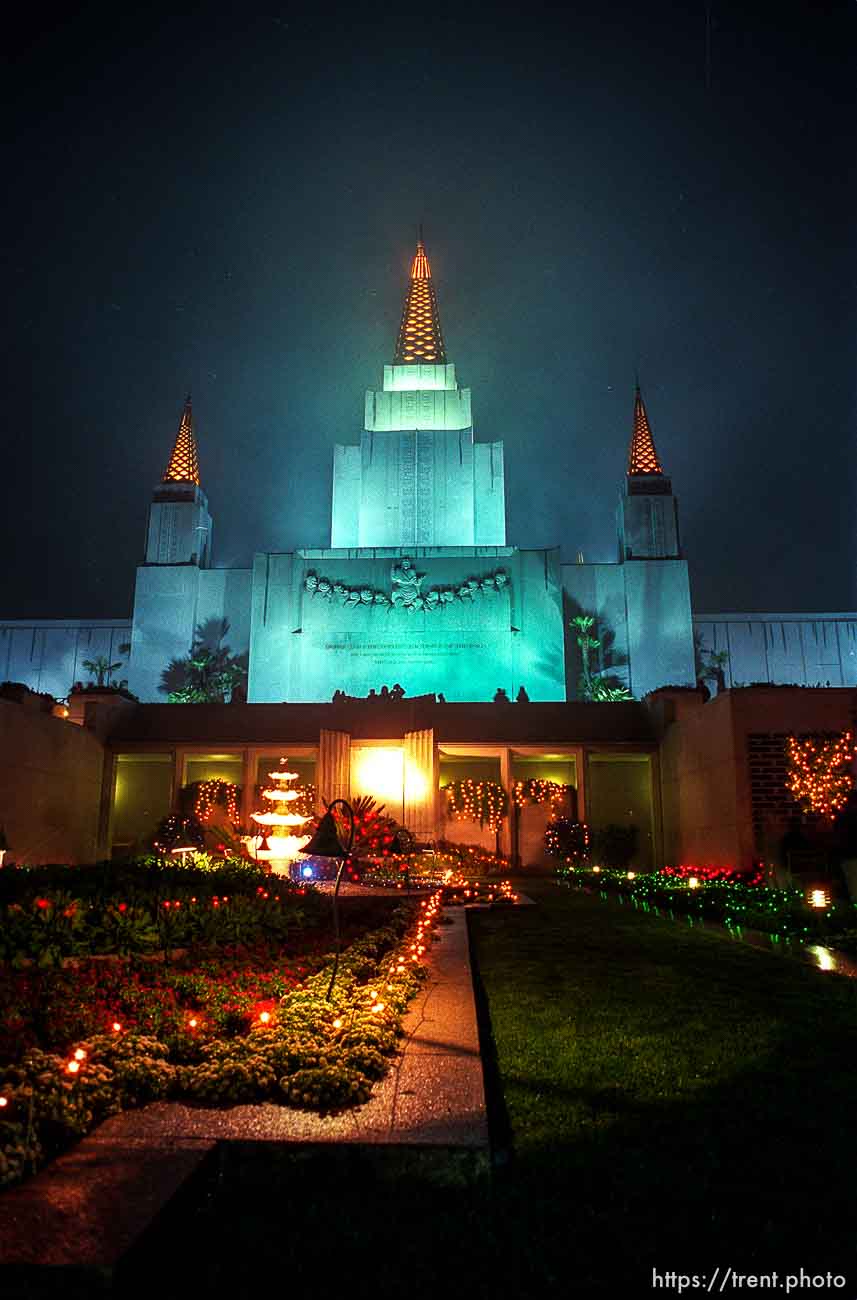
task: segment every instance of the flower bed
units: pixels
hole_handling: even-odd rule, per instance
[[[580,887],[592,887],[626,896],[640,905],[717,921],[729,926],[753,929],[803,942],[821,939],[851,951],[857,950],[857,905],[850,902],[831,903],[822,909],[808,905],[803,890],[775,888],[764,885],[758,872],[748,877],[725,869],[697,868],[666,868],[658,872],[639,874],[630,871],[563,864],[558,870],[559,880]]]
[[[199,854],[191,866],[153,857],[123,864],[103,863],[91,866],[22,868],[0,871],[0,962],[55,964],[68,957],[144,953],[203,945],[207,947],[262,942],[281,945],[297,932],[326,924],[328,905],[310,890],[280,877],[269,876],[257,865],[240,859],[212,860]]]
[[[423,957],[439,907],[439,898],[396,905],[385,924],[353,940],[342,953],[331,1000],[326,999],[333,955],[306,941],[275,957],[270,948],[211,953],[168,965],[137,958],[83,962],[75,969],[5,968],[0,979],[0,1006],[6,1043],[0,1067],[0,1185],[20,1179],[116,1110],[168,1098],[206,1105],[229,1105],[266,1100],[325,1112],[365,1102],[374,1082],[386,1072],[400,1032],[402,1014],[425,971]]]

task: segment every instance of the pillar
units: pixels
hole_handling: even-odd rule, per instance
[[[404,813],[405,827],[421,840],[432,839],[436,836],[436,804],[438,781],[433,729],[429,728],[405,733],[404,740]]]
[[[317,778],[317,789],[320,801],[325,800],[328,804],[337,798],[349,799],[350,791],[350,756],[351,738],[348,733],[322,729],[320,733]]]

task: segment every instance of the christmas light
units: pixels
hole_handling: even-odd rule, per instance
[[[491,781],[474,781],[471,777],[464,780],[451,782],[445,788],[448,812],[458,821],[477,822],[481,827],[486,826],[493,833],[497,832],[508,810],[508,799],[505,789],[499,783]]]
[[[270,1023],[271,1017],[270,1012],[266,1011],[262,1011],[259,1015],[259,1019],[261,1023],[266,1024]]]
[[[837,737],[787,737],[786,752],[788,764],[786,787],[794,799],[802,805],[805,811],[815,813],[832,820],[845,804],[848,793],[854,788],[854,777],[851,765],[857,751],[850,730]]]
[[[73,1059],[66,1064],[66,1071],[71,1074],[75,1074],[79,1072],[80,1068],[80,1061]]]
[[[86,1052],[81,1048],[77,1048],[73,1054],[75,1060],[79,1062],[83,1061],[86,1057]]]
[[[829,892],[821,888],[814,888],[808,891],[807,900],[810,906],[817,909],[824,909],[828,907],[831,901]]]
[[[238,788],[235,784],[216,778],[198,782],[194,808],[194,814],[200,822],[207,823],[216,804],[221,801],[225,802],[228,819],[234,824],[238,822],[239,816],[237,799]]]
[[[0,1096],[0,1108],[5,1108],[8,1104],[8,1098],[5,1096]]]
[[[513,782],[512,790],[514,801],[518,809],[522,809],[526,804],[537,804],[550,803],[550,816],[554,816],[557,806],[563,802],[572,787],[549,780],[540,778],[529,778]]]

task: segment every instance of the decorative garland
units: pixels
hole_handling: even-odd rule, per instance
[[[515,804],[518,809],[522,809],[526,804],[537,804],[550,803],[550,816],[554,815],[555,807],[562,803],[571,787],[550,780],[532,777],[524,780],[518,780],[513,783],[512,791]]]
[[[434,587],[423,594],[419,589],[423,575],[414,575],[413,580],[393,579],[398,584],[391,594],[372,587],[351,588],[340,582],[335,582],[312,571],[307,574],[304,581],[304,589],[311,595],[352,608],[374,605],[392,609],[403,609],[410,613],[421,611],[432,612],[456,601],[467,602],[481,596],[495,594],[508,584],[508,574],[501,568],[478,579],[471,578],[457,586]]]
[[[195,782],[196,791],[194,799],[193,814],[200,823],[207,824],[215,806],[219,804],[225,806],[228,818],[234,825],[239,819],[238,800],[239,786],[217,778]]]
[[[847,795],[854,787],[854,776],[850,768],[857,751],[850,730],[840,736],[827,739],[787,737],[786,746],[788,765],[786,786],[792,796],[807,811],[821,815],[832,820],[845,804]]]
[[[478,781],[469,778],[450,782],[445,788],[448,812],[458,821],[478,822],[481,828],[487,826],[491,832],[496,833],[503,819],[507,814],[509,803],[507,793],[503,786],[493,781]]]

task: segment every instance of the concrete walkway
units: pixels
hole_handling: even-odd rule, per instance
[[[176,1103],[157,1103],[112,1117],[30,1182],[3,1193],[0,1220],[0,1261],[2,1265],[72,1267],[109,1274],[130,1246],[218,1143],[228,1140],[307,1144],[336,1143],[432,1145],[488,1151],[488,1136],[482,1073],[464,908],[446,911],[429,955],[430,976],[406,1015],[404,1048],[365,1105],[329,1118],[269,1103],[221,1109],[196,1108]],[[0,1270],[0,1291],[8,1295],[4,1275]]]

